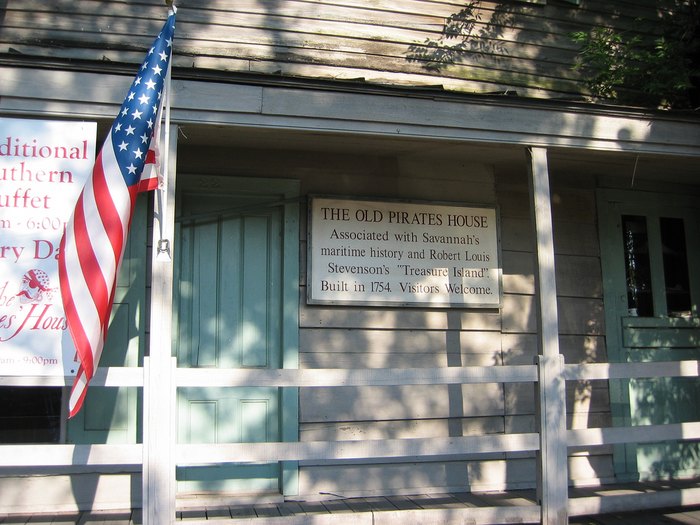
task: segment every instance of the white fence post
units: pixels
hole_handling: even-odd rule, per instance
[[[563,356],[546,356],[538,355],[537,360],[539,379],[536,390],[537,422],[540,439],[540,447],[537,455],[538,487],[538,497],[542,511],[542,523],[548,525],[564,525],[568,523],[567,509],[568,497],[568,481],[566,431],[564,361]]]
[[[144,361],[144,415],[142,501],[144,525],[163,525],[175,523],[175,498],[176,488],[174,454],[176,430],[175,425],[175,360],[172,356],[171,342],[173,286],[173,259],[175,184],[177,144],[177,125],[165,129],[166,134],[163,170],[165,179],[161,188],[156,190],[154,200],[153,243],[150,322],[150,355]]]
[[[567,514],[568,480],[566,434],[565,380],[563,373],[563,359],[559,352],[558,325],[554,247],[549,179],[546,148],[534,147],[528,149],[530,176],[530,191],[533,220],[536,232],[536,300],[537,310],[538,356],[537,360],[539,376],[536,399],[540,444],[538,455],[538,495],[542,511],[542,523],[546,525],[565,525],[568,521]]]

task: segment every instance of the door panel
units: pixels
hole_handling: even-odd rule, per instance
[[[180,236],[181,252],[179,279],[179,316],[178,361],[181,366],[210,367],[268,367],[273,360],[277,366],[280,356],[280,318],[281,298],[279,293],[281,236],[279,212],[269,211],[267,216],[252,216],[220,220],[215,223],[182,227]]]
[[[179,425],[179,438],[182,443],[217,443],[262,442],[274,440],[278,433],[277,416],[278,407],[275,389],[267,388],[182,388],[180,394],[178,403],[179,419],[183,424]]]
[[[275,441],[279,432],[277,427],[278,415],[277,397],[275,389],[251,388],[246,389],[234,388],[188,388],[181,390],[178,397],[179,433],[178,440],[182,443],[222,443]],[[198,467],[179,468],[177,474],[179,492],[205,492],[218,491],[251,493],[260,491],[273,492],[278,490],[280,472],[277,464],[260,464],[231,466],[221,465]]]
[[[204,368],[281,368],[284,364],[283,334],[284,330],[282,314],[285,302],[285,288],[282,284],[284,272],[284,206],[255,206],[261,197],[240,192],[214,194],[196,191],[181,193],[179,216],[186,217],[207,215],[202,220],[181,221],[177,262],[176,316],[177,336],[176,345],[178,366]],[[282,441],[281,388],[208,388],[203,387],[178,389],[178,442],[195,444]],[[177,468],[178,490],[182,492],[224,491],[230,493],[280,491],[281,466],[274,464],[240,465],[232,464]]]

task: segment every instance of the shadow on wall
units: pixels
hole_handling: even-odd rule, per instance
[[[302,367],[314,368],[494,366],[533,363],[537,350],[535,315],[533,307],[534,282],[531,263],[521,262],[533,259],[529,217],[526,178],[516,184],[525,191],[524,198],[499,199],[511,230],[503,241],[510,265],[504,269],[506,303],[500,311],[402,309],[342,309],[317,306],[302,307]],[[536,431],[534,392],[532,383],[392,388],[302,390],[302,440],[421,438],[530,432]],[[386,490],[449,487],[443,490],[479,490],[488,485],[515,488],[533,487],[535,482],[535,460],[532,452],[464,456],[455,458],[404,458],[400,460],[369,460],[328,464],[304,464],[308,492],[332,491],[334,481],[347,490]],[[562,335],[561,347],[569,362],[592,362],[606,359],[602,337],[597,336],[600,300],[584,301],[591,318],[577,319],[584,312],[579,307],[565,318],[564,328],[575,335]],[[580,426],[601,426],[588,421],[592,405],[609,418],[609,398],[606,384],[572,383],[568,385],[568,411]],[[577,457],[578,464],[602,478],[605,474],[597,470],[603,460]],[[391,468],[383,471],[379,463],[390,463]],[[515,229],[522,234],[513,239]]]
[[[700,397],[700,380],[693,378],[654,378],[652,379],[633,379],[629,381],[631,421],[632,425],[659,425],[700,421],[700,409],[697,404]],[[694,441],[673,442],[641,444],[637,446],[638,469],[643,477],[667,479],[697,475],[700,468],[700,442]],[[658,357],[663,350],[635,349],[635,358],[644,361],[680,359],[674,356]]]
[[[407,60],[414,62],[421,62],[426,70],[439,73],[445,68],[458,63],[467,55],[477,62],[489,55],[508,55],[508,50],[505,44],[498,39],[502,30],[497,28],[512,24],[513,17],[507,10],[507,6],[498,5],[489,25],[481,25],[482,16],[479,9],[480,1],[471,1],[461,10],[448,17],[439,39],[426,39],[424,43],[408,46]]]

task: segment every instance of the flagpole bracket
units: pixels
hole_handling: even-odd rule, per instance
[[[170,244],[168,239],[159,239],[157,243],[156,254],[156,260],[166,262],[171,261],[172,257],[170,249]]]

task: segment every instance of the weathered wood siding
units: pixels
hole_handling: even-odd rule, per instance
[[[180,0],[175,53],[176,75],[194,77],[230,73],[306,79],[362,80],[367,83],[407,86],[436,86],[469,92],[496,92],[546,98],[576,98],[586,94],[581,80],[572,68],[577,51],[569,33],[606,23],[632,29],[635,17],[656,17],[655,3],[583,1],[578,7],[569,3],[478,2],[478,10],[461,17],[461,27],[471,38],[447,38],[444,32],[448,19],[458,21],[466,2],[402,0],[268,1]],[[337,307],[305,305],[306,214],[301,214],[300,366],[306,368],[361,368],[531,364],[537,351],[534,294],[533,240],[525,161],[515,170],[470,160],[468,153],[448,157],[407,155],[385,156],[322,152],[235,151],[225,148],[190,146],[184,141],[178,153],[178,172],[185,173],[294,178],[301,181],[303,196],[312,193],[442,201],[499,206],[503,275],[503,304],[501,310]],[[489,384],[475,386],[302,388],[300,395],[300,440],[405,438],[531,431],[535,429],[533,386]],[[37,67],[57,65],[94,70],[120,68],[131,74],[165,17],[163,1],[33,0],[0,0],[0,61]],[[552,166],[561,347],[568,363],[605,361],[603,305],[593,179],[570,178]],[[512,453],[425,462],[305,462],[300,467],[300,493],[307,495],[329,492],[345,495],[461,489],[535,486],[535,463],[532,455]],[[609,395],[606,382],[568,384],[567,409],[571,429],[610,425]],[[609,479],[613,474],[609,448],[570,451],[570,477],[578,483]]]
[[[302,195],[325,194],[423,200],[499,206],[503,274],[503,305],[502,310],[344,307],[306,304],[306,210],[301,211],[300,367],[305,368],[389,368],[519,364],[532,364],[537,351],[534,297],[533,239],[524,155],[521,167],[509,169],[470,160],[469,156],[340,154],[328,152],[276,152],[197,150],[209,160],[203,167],[184,145],[179,166],[183,173],[204,169],[212,173],[253,176],[282,176],[300,179]],[[535,431],[534,389],[530,384],[485,384],[479,385],[312,388],[300,389],[300,441],[444,437]],[[606,362],[601,274],[595,215],[595,181],[579,177],[570,180],[554,166],[552,171],[558,293],[560,302],[561,348],[568,363]],[[307,498],[326,492],[345,495],[414,492],[418,490],[498,489],[535,486],[535,462],[533,454],[511,453],[416,462],[408,458],[402,461],[301,462],[299,492]],[[607,382],[569,382],[567,394],[568,427],[573,428],[602,427],[611,423]],[[613,476],[610,447],[570,450],[570,477],[575,484],[609,481]]]
[[[638,21],[659,19],[659,3],[648,0],[644,2],[581,0],[580,5],[562,1],[516,2],[409,0],[292,0],[282,1],[260,0],[179,0],[175,48],[176,75],[195,75],[222,72],[350,81],[407,86],[439,86],[449,90],[480,93],[505,93],[542,98],[579,98],[587,94],[579,72],[573,70],[578,47],[570,37],[573,31],[589,31],[596,25],[608,25],[627,30],[648,30],[649,26]],[[157,0],[1,0],[0,5],[0,60],[39,65],[57,61],[91,69],[139,63],[166,15],[164,2]]]
[[[490,310],[468,310],[329,307],[306,305],[301,301],[300,365],[305,367],[330,366],[384,367],[431,366],[501,365],[500,331],[501,321],[499,312]],[[498,384],[481,385],[366,387],[360,388],[302,389],[300,397],[300,440],[437,437],[504,432],[504,388]],[[447,159],[398,158],[389,170],[357,177],[323,178],[308,181],[307,190],[312,193],[371,194],[397,198],[460,202],[476,204],[492,204],[496,201],[493,169],[488,166]],[[349,494],[371,494],[392,491],[398,493],[441,487],[447,490],[470,487],[467,461],[442,462],[438,461],[384,463],[361,461],[341,463],[305,462],[300,470],[300,494],[315,494],[326,492]]]
[[[302,367],[379,367],[532,364],[538,351],[534,307],[534,256],[526,172],[501,173],[493,166],[469,163],[463,160],[412,159],[397,159],[396,175],[371,173],[371,184],[379,194],[397,197],[498,205],[500,210],[503,277],[503,304],[502,311],[358,308],[305,306],[302,299],[300,359]],[[307,389],[301,391],[301,440],[314,440],[437,437],[535,431],[534,388],[529,384],[489,384],[467,386]],[[553,186],[557,280],[560,309],[561,351],[569,363],[606,361],[601,274],[595,215],[594,180],[571,182],[561,176]],[[535,462],[532,454],[512,453],[419,463],[368,464],[357,463],[329,464],[324,462],[303,464],[300,476],[301,493],[333,492],[366,494],[384,491],[407,492],[417,489],[455,488],[488,489],[532,487],[535,479]],[[589,428],[611,425],[607,382],[573,382],[567,385],[568,428]],[[570,451],[570,479],[577,484],[612,480],[611,447]],[[352,177],[339,189],[336,178],[315,181],[308,192],[364,193],[370,181]]]
[[[603,304],[603,292],[595,210],[595,181],[591,178],[569,176],[551,161],[551,192],[554,228],[555,267],[559,314],[560,351],[568,363],[607,362]],[[504,307],[502,346],[504,364],[531,364],[537,352],[537,336],[535,331],[534,290],[534,260],[532,250],[534,235],[531,224],[526,175],[498,173],[497,177],[498,201],[501,209],[504,286]],[[610,400],[607,381],[566,382],[567,428],[590,428],[611,426]],[[589,449],[569,449],[569,477],[572,484],[610,482],[614,477],[611,447],[596,447]],[[534,393],[531,385],[506,385],[506,418],[510,417],[514,424],[511,428],[518,431],[534,431],[535,416]]]

